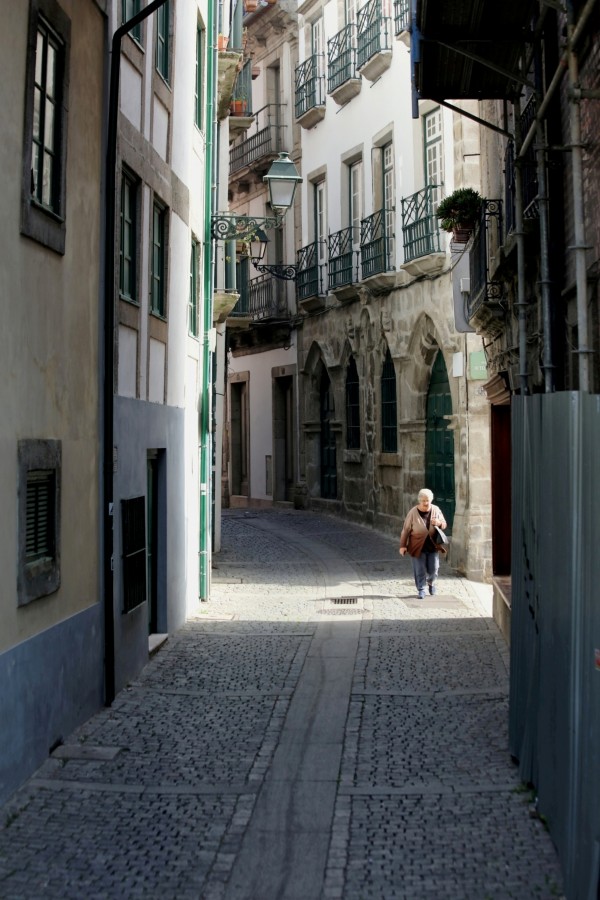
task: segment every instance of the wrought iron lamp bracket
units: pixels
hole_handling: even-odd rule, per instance
[[[274,277],[283,280],[295,280],[297,275],[298,267],[296,264],[263,264],[251,258],[254,268],[259,272],[272,275]]]
[[[257,230],[265,230],[279,228],[283,222],[283,217],[278,216],[270,217],[258,217],[223,215],[213,215],[211,221],[211,230],[214,240],[226,240],[249,241],[255,237]]]

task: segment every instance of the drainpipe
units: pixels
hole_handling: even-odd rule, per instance
[[[593,351],[589,346],[589,319],[587,305],[587,280],[586,249],[583,191],[583,151],[581,139],[581,120],[580,101],[576,94],[579,84],[579,73],[578,60],[574,45],[574,15],[572,1],[568,0],[567,5],[568,35],[568,58],[569,84],[571,91],[570,140],[571,148],[573,204],[574,238],[573,248],[575,255],[578,342],[579,368],[579,389],[583,392],[590,392],[590,356]]]
[[[521,395],[525,396],[529,393],[527,355],[527,309],[525,275],[525,255],[523,217],[523,184],[522,173],[523,161],[521,155],[517,153],[515,163],[515,235],[517,246],[517,299],[516,306],[518,313],[519,378]],[[521,140],[520,105],[518,99],[514,102],[515,132],[515,143],[518,148]]]
[[[107,133],[106,166],[104,300],[103,444],[103,544],[105,705],[110,706],[115,696],[114,597],[113,569],[114,565],[113,526],[114,474],[114,427],[115,295],[116,263],[115,245],[116,227],[116,171],[121,41],[123,36],[162,6],[167,0],[153,0],[146,7],[115,30],[112,38]]]
[[[211,225],[212,214],[215,209],[216,173],[218,160],[215,151],[215,138],[217,126],[215,97],[217,88],[216,70],[217,66],[217,24],[214,14],[214,2],[208,2],[207,30],[210,46],[210,63],[207,70],[207,123],[205,167],[203,305],[203,333],[202,368],[199,403],[200,429],[199,465],[200,485],[199,508],[199,598],[201,602],[209,600],[210,586],[211,542],[210,514],[211,506],[210,486],[211,454],[211,367],[212,357],[210,345],[210,336],[212,331],[213,295],[215,256]]]
[[[540,280],[542,316],[544,341],[542,363],[544,378],[544,389],[547,394],[555,391],[553,352],[553,333],[551,311],[551,286],[549,252],[549,204],[546,163],[546,155],[547,145],[545,120],[537,120],[537,127],[536,166],[538,183],[538,197],[540,236]],[[536,62],[536,80],[539,87],[541,83],[541,75],[539,71],[540,60],[538,55]],[[537,96],[539,108],[540,94],[538,90]]]

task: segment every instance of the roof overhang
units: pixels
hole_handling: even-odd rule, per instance
[[[500,3],[485,0],[412,0],[412,23],[411,46],[412,75],[416,99],[509,99],[519,94],[524,83],[519,63],[526,44],[531,40],[531,20],[537,5],[536,0],[504,0]]]

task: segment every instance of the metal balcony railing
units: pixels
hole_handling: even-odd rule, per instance
[[[236,305],[230,314],[233,318],[238,317],[251,318],[255,320],[274,318],[282,319],[291,317],[287,305],[283,285],[270,275],[266,274],[253,279],[242,280],[239,286],[240,296]]]
[[[475,227],[469,256],[470,268],[470,290],[467,303],[467,317],[469,321],[483,304],[499,304],[502,298],[502,282],[490,280],[490,259],[502,242],[502,201],[486,199],[482,202],[481,216]]]
[[[230,174],[238,171],[270,155],[274,156],[283,149],[283,135],[284,127],[281,123],[281,104],[268,104],[256,112],[252,133],[243,140],[233,145],[230,150]]]
[[[360,253],[362,277],[366,278],[373,275],[391,271],[391,245],[394,235],[387,233],[386,224],[386,218],[390,210],[382,209],[361,221],[360,242]]]
[[[248,116],[252,115],[252,60],[247,60],[238,74],[233,88],[232,97],[232,114],[243,115]],[[240,104],[242,108],[238,112],[236,104]]]
[[[434,201],[440,188],[434,185],[430,185],[420,191],[401,200],[402,215],[402,225],[404,256],[404,263],[440,251],[440,240],[438,220],[434,214]]]
[[[390,18],[383,15],[381,0],[370,0],[358,11],[357,26],[357,64],[359,69],[376,54],[390,49],[389,30]]]
[[[333,92],[348,80],[359,77],[356,68],[356,23],[350,23],[328,41],[328,93]]]
[[[319,54],[313,54],[295,69],[295,115],[298,119],[311,109],[325,104],[324,83],[324,75],[322,74],[323,56]]]
[[[394,0],[394,14],[395,34],[397,35],[405,31],[409,30],[410,22],[410,0]]]
[[[320,269],[319,265],[318,242],[315,241],[297,251],[296,295],[298,300],[302,300],[318,296],[322,293],[321,288]]]
[[[523,201],[523,212],[524,218],[538,218],[539,214],[538,199],[538,186],[535,142],[532,142],[525,155],[522,167]],[[520,118],[521,122],[521,134],[526,136],[537,115],[537,100],[536,95],[532,94],[522,111]]]
[[[328,286],[330,290],[352,283],[359,278],[354,278],[354,269],[353,260],[354,252],[353,248],[355,227],[351,226],[330,235],[328,239]]]

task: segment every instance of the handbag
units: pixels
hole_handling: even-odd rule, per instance
[[[448,538],[444,532],[438,525],[434,526],[434,531],[433,540],[436,545],[448,545],[449,543]]]

